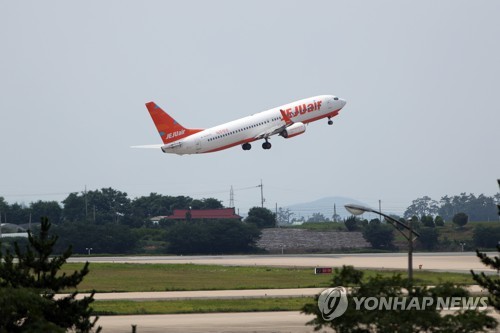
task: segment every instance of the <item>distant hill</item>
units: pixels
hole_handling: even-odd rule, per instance
[[[294,213],[293,218],[300,218],[302,215],[306,220],[314,214],[312,213],[320,213],[331,220],[334,213],[334,204],[336,207],[336,211],[340,218],[346,218],[352,215],[343,206],[347,204],[356,204],[365,206],[369,206],[367,204],[351,198],[336,196],[331,197],[326,197],[313,201],[304,203],[300,203],[283,207],[285,209],[287,208]],[[364,214],[363,217],[369,219],[378,217],[376,214]]]

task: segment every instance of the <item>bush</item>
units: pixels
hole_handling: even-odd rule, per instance
[[[418,239],[418,241],[424,249],[428,250],[432,250],[437,246],[439,242],[438,243],[439,234],[436,228],[429,227],[425,227],[420,230],[420,236]]]
[[[434,220],[432,216],[428,215],[423,215],[421,218],[421,220],[422,224],[426,227],[431,227],[431,228],[435,227]]]
[[[468,215],[462,212],[460,213],[455,214],[452,220],[454,224],[461,228],[462,227],[466,225],[468,221]]]
[[[351,216],[344,221],[345,225],[348,231],[356,231],[360,229],[359,222],[358,224],[358,220],[355,216]]]
[[[394,237],[394,227],[386,224],[376,224],[378,223],[372,224],[370,223],[364,228],[363,233],[364,238],[371,244],[373,248],[378,249],[382,249],[389,250],[394,249],[394,243],[393,245]]]
[[[254,207],[249,210],[248,216],[245,220],[245,222],[250,223],[255,225],[259,228],[272,228],[276,226],[276,217],[274,213],[266,208],[258,207]]]
[[[483,226],[479,225],[474,228],[473,236],[474,246],[481,248],[495,248],[500,240],[500,226]]]
[[[444,225],[444,219],[440,216],[439,215],[435,217],[435,225],[439,227],[443,227]]]
[[[216,220],[214,221],[178,222],[167,231],[166,241],[169,243],[167,250],[172,253],[179,254],[208,254],[231,253],[242,253],[256,251],[256,242],[260,236],[260,231],[255,225],[233,220]]]

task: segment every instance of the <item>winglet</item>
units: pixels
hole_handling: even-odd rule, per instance
[[[286,114],[284,110],[280,109],[281,114],[282,116],[282,120],[285,121],[286,125],[289,125],[293,123],[293,122],[290,117]]]

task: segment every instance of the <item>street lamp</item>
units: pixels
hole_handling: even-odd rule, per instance
[[[86,248],[86,249],[88,253],[88,255],[90,255],[92,250],[94,249],[92,248]]]
[[[459,245],[460,243],[462,252],[464,252],[464,248],[466,244],[465,242],[460,242]]]
[[[389,223],[399,231],[408,242],[408,279],[411,284],[413,277],[413,262],[412,258],[413,250],[413,241],[418,238],[420,234],[412,229],[412,221],[408,219],[408,225],[381,212],[365,206],[353,204],[348,204],[344,206],[351,214],[356,215],[360,215],[366,212],[373,213],[377,214],[384,217]],[[408,230],[408,234],[402,231],[398,226]]]

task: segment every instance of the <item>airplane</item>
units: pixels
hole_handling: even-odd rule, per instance
[[[131,148],[159,148],[165,153],[171,153],[180,155],[210,153],[230,148],[239,145],[245,150],[251,150],[251,142],[264,139],[262,148],[267,150],[271,148],[270,137],[276,134],[288,139],[304,133],[306,129],[306,124],[327,117],[329,126],[333,124],[332,118],[338,115],[339,111],[345,106],[346,101],[336,96],[330,95],[322,95],[304,99],[216,126],[205,129],[197,129],[185,128],[164,111],[153,101],[145,104],[164,144],[135,146]]]

